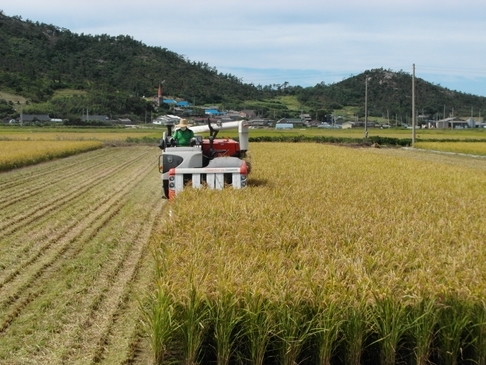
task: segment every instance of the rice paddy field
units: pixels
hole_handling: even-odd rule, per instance
[[[33,141],[30,140],[26,141],[0,141],[0,171],[4,171],[37,163],[58,158],[65,157],[100,148],[103,146],[102,142],[96,141],[45,141],[47,140]]]
[[[364,138],[364,132],[363,128],[343,129],[306,128],[304,129],[299,129],[298,128],[285,130],[265,129],[252,129],[250,133],[250,137],[281,136],[295,136],[299,135],[310,136],[329,136],[341,138]],[[438,141],[457,140],[462,140],[464,141],[473,140],[486,142],[486,129],[481,129],[478,128],[474,129],[453,130],[447,129],[416,129],[416,141],[425,140],[434,140]],[[412,131],[404,128],[392,128],[388,129],[368,128],[368,137],[378,136],[402,139],[412,139]],[[236,136],[236,133],[226,131],[223,133],[232,136]]]
[[[147,137],[160,138],[162,130],[151,127],[137,129],[127,128],[107,128],[103,129],[89,128],[79,128],[57,127],[59,128],[50,127],[43,128],[37,127],[21,127],[11,128],[5,127],[0,129],[0,141],[24,141],[28,140],[41,141],[41,140],[48,141],[64,140],[77,141],[87,141],[92,140],[104,142],[124,141],[128,138],[140,138]]]
[[[133,128],[92,128],[70,127],[0,127],[0,141],[5,140],[94,140],[106,142],[123,141],[129,139],[160,138],[164,129],[147,123]],[[298,128],[286,130],[264,129],[251,129],[250,137],[300,136],[330,136],[338,138],[364,138],[364,130],[359,128],[349,129],[335,129],[313,128],[299,129]],[[486,129],[474,129],[453,130],[445,129],[424,129],[416,130],[416,141],[481,141],[486,142]],[[388,129],[368,128],[369,137],[379,136],[402,139],[412,139],[412,131],[404,128],[394,128]],[[229,130],[221,132],[219,136],[237,137],[237,132]]]
[[[7,154],[28,160],[37,154],[51,157],[51,147],[66,151],[77,148],[75,156],[60,155],[44,163],[0,173],[0,363],[11,364],[237,364],[366,364],[486,364],[486,193],[486,163],[482,131],[446,135],[457,142],[417,142],[417,148],[369,148],[310,143],[250,143],[252,170],[247,189],[215,191],[187,189],[170,202],[161,199],[160,177],[157,168],[158,146],[119,144],[128,138],[160,137],[160,130],[137,131],[55,130],[11,133],[0,131],[0,163],[5,163]],[[27,158],[19,157],[31,145]],[[436,153],[441,148],[453,153]]]
[[[482,364],[486,363],[486,244],[486,160],[460,156],[444,156],[421,151],[391,149],[351,148],[318,144],[260,143],[251,145],[252,173],[248,188],[240,191],[229,189],[219,192],[186,189],[164,210],[163,223],[151,238],[158,264],[157,289],[144,309],[156,363],[217,364]]]
[[[103,147],[104,145],[125,144],[131,140],[144,141],[144,139],[155,140],[161,136],[160,130],[153,128],[128,129],[122,128],[101,129],[87,128],[62,128],[16,127],[2,127],[0,131],[0,171],[4,171],[35,164],[84,152]]]
[[[415,143],[414,147],[417,148],[430,150],[443,152],[458,153],[473,155],[486,156],[486,142],[481,142],[477,143],[469,141],[470,142],[419,142]]]

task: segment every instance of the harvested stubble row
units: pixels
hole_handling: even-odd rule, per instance
[[[486,359],[485,321],[486,271],[486,226],[484,217],[486,181],[485,161],[477,161],[478,169],[435,159],[414,158],[417,152],[358,149],[312,144],[261,144],[251,144],[253,169],[248,189],[216,191],[188,189],[177,197],[166,213],[164,226],[151,237],[158,250],[158,289],[145,313],[152,335],[152,344],[158,364],[175,359],[184,363],[266,363],[293,364],[298,363],[393,364],[397,361],[452,364],[467,358],[483,363]]]
[[[151,283],[153,262],[147,242],[153,225],[158,225],[164,203],[161,198],[160,176],[155,166],[158,154],[158,147],[131,147],[127,148],[105,148],[82,154],[0,174],[0,364],[7,364],[147,364],[151,356],[142,332],[140,321],[139,300]]]

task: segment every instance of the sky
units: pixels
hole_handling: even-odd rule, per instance
[[[20,16],[25,20],[55,25],[79,34],[128,35],[147,45],[165,48],[195,62],[203,62],[223,73],[235,75],[244,82],[262,86],[287,83],[293,86],[313,86],[319,83],[331,84],[372,69],[382,68],[387,70],[411,73],[415,64],[415,77],[449,89],[486,97],[486,0],[250,0],[115,0],[86,0],[74,2],[63,0],[0,0],[0,8],[6,16]]]

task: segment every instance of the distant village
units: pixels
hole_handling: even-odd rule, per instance
[[[355,128],[364,128],[366,123],[366,128],[383,128],[400,127],[412,129],[409,125],[394,121],[387,123],[381,123],[371,120],[367,121],[357,120],[352,121],[346,120],[342,117],[333,117],[331,122],[323,122],[312,118],[310,114],[303,113],[297,118],[282,118],[277,120],[259,117],[255,110],[234,110],[222,111],[216,106],[200,106],[196,108],[203,111],[204,116],[192,116],[192,105],[187,101],[180,101],[164,98],[154,98],[158,104],[164,103],[169,105],[170,114],[161,115],[144,121],[134,121],[128,118],[111,118],[106,115],[91,115],[87,112],[79,118],[83,122],[117,125],[123,125],[127,127],[136,127],[144,124],[163,125],[177,123],[179,119],[184,118],[190,119],[192,125],[206,124],[209,120],[213,123],[223,123],[243,119],[247,120],[251,128],[293,129],[310,128],[348,129]],[[429,129],[453,129],[486,128],[483,118],[469,118],[465,120],[457,117],[451,117],[435,121],[427,120],[424,116],[418,115],[416,124],[416,128]],[[64,123],[63,119],[50,118],[47,114],[21,114],[19,118],[10,120],[9,124],[60,123]]]

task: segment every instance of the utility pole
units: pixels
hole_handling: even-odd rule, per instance
[[[413,64],[412,83],[412,147],[414,146],[415,142],[415,64]]]
[[[160,82],[158,86],[158,94],[157,98],[158,102],[158,107],[160,107],[162,102],[163,102],[163,86],[162,86],[165,82],[165,80],[164,80]]]
[[[368,136],[367,124],[368,116],[368,104],[367,106],[368,100],[368,77],[366,74],[365,85],[365,111],[364,130],[364,135],[366,140]]]

